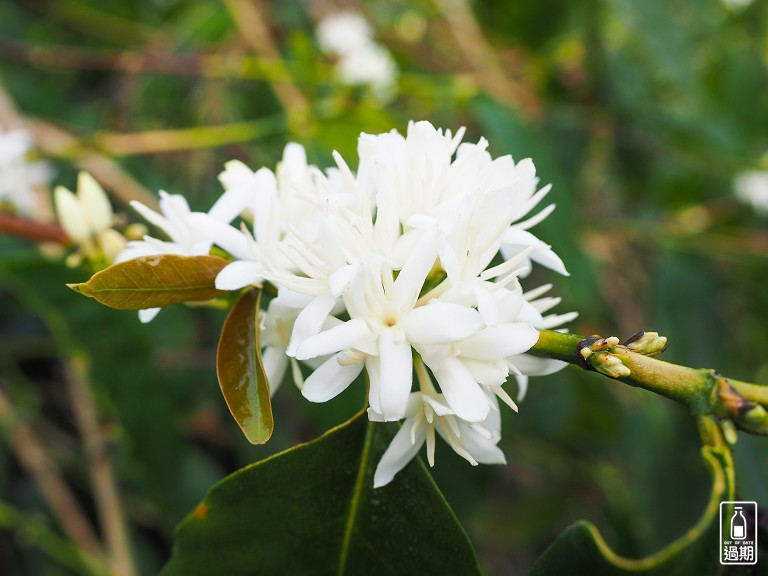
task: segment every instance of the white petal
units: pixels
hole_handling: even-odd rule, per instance
[[[216,288],[220,290],[237,290],[250,285],[260,285],[263,281],[264,267],[259,263],[251,261],[242,261],[238,260],[230,263],[221,270],[216,277],[215,284]]]
[[[130,205],[146,220],[150,223],[159,228],[170,238],[172,238],[174,234],[174,229],[166,218],[146,206],[140,202],[134,200],[130,202]]]
[[[578,317],[578,312],[570,312],[563,314],[554,314],[545,316],[536,326],[540,327],[542,329],[550,329],[561,326],[563,324],[571,321]]]
[[[267,378],[271,395],[273,395],[280,386],[284,377],[288,364],[289,359],[285,352],[285,349],[273,346],[269,346],[262,352],[262,362]]]
[[[336,352],[348,348],[353,348],[360,344],[364,344],[375,340],[375,335],[370,329],[366,321],[361,318],[355,318],[335,327],[315,335],[307,339],[299,346],[295,357],[301,360]]]
[[[509,361],[517,367],[523,374],[531,376],[548,375],[556,372],[567,366],[567,362],[546,358],[542,358],[527,354],[518,355],[510,357]]]
[[[350,283],[358,271],[358,266],[348,265],[336,270],[330,277],[328,282],[331,293],[336,296],[340,296]]]
[[[442,343],[464,339],[474,333],[483,326],[478,312],[472,308],[451,303],[439,302],[434,302],[411,310],[400,320],[399,324],[405,332],[409,341],[424,345]]]
[[[533,247],[533,251],[531,254],[531,259],[565,276],[569,275],[561,259],[554,253],[550,247],[535,236],[529,232],[518,229],[513,226],[506,231],[502,248],[502,254],[508,259],[511,254],[517,253],[520,249],[528,247]]]
[[[246,260],[253,260],[255,256],[248,239],[242,231],[237,229],[230,225],[218,220],[207,214],[199,213],[194,213],[189,215],[188,220],[199,232],[237,259]]]
[[[505,382],[509,374],[509,369],[505,360],[490,361],[486,361],[462,358],[462,362],[469,371],[475,381],[480,384],[490,386],[499,386]]]
[[[287,352],[289,356],[295,356],[299,345],[305,341],[309,337],[317,335],[320,331],[329,314],[336,303],[336,297],[332,295],[321,295],[314,298],[298,315],[294,324]]]
[[[481,388],[461,361],[456,358],[447,358],[437,370],[433,370],[436,379],[448,403],[458,417],[471,422],[482,422],[488,415],[490,408],[489,400]]]
[[[158,253],[155,247],[143,241],[130,241],[122,251],[117,256],[113,262],[117,263],[125,261],[138,257],[155,255]]]
[[[495,442],[484,437],[469,426],[463,423],[459,422],[459,426],[461,430],[461,442],[466,450],[478,463],[489,464],[506,464],[506,460],[504,454],[497,446]]]
[[[62,186],[57,186],[54,191],[54,198],[58,220],[69,238],[77,243],[81,243],[85,241],[89,238],[90,232],[89,227],[79,201],[71,191]]]
[[[461,356],[482,360],[492,361],[501,359],[528,351],[538,341],[539,333],[529,322],[516,322],[487,327],[479,331],[462,341],[459,346]]]
[[[395,436],[379,462],[374,475],[374,488],[379,488],[389,483],[399,471],[403,469],[418,452],[426,438],[427,423],[422,419],[414,431],[411,419],[407,419]],[[411,441],[411,432],[415,432],[415,442]]]
[[[412,385],[412,354],[410,345],[401,329],[395,326],[384,331],[379,338],[380,378],[380,412],[384,417],[386,421],[397,421],[403,417]]]
[[[85,171],[81,171],[78,176],[78,196],[80,200],[82,209],[91,228],[91,232],[97,232],[108,228],[112,225],[113,219],[113,211],[105,192],[92,176]]]
[[[394,284],[390,297],[395,306],[400,309],[412,307],[415,303],[424,284],[426,278],[434,264],[437,253],[437,244],[434,235],[430,234],[424,236],[405,262]]]
[[[152,321],[157,315],[162,308],[155,308],[143,309],[138,311],[138,316],[141,323],[148,323]]]
[[[225,223],[229,223],[236,217],[241,214],[252,201],[254,196],[251,190],[246,187],[240,186],[225,191],[214,204],[207,214],[215,219]]]
[[[381,421],[384,421],[384,417],[381,414],[379,397],[380,399],[380,364],[378,356],[365,356],[365,365],[368,377],[369,385],[369,409],[375,412],[381,416]]]
[[[311,374],[305,381],[301,391],[303,396],[313,402],[324,402],[333,398],[346,389],[363,370],[364,362],[343,366],[338,363],[337,357],[333,356]]]
[[[527,393],[529,378],[527,375],[517,375],[515,376],[518,386],[517,402],[522,402],[524,399]]]

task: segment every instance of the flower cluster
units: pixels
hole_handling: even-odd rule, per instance
[[[15,210],[24,215],[34,216],[41,211],[39,205],[40,200],[35,192],[36,187],[47,183],[49,178],[49,168],[43,163],[29,161],[29,154],[33,144],[32,136],[29,132],[22,130],[4,131],[0,125],[0,210],[6,202]]]
[[[168,235],[170,242],[151,238],[129,243],[119,260],[156,253],[207,254],[213,244],[233,257],[216,277],[216,288],[232,291],[269,282],[278,289],[263,316],[263,361],[274,393],[289,367],[305,398],[325,403],[367,374],[370,420],[391,422],[406,420],[375,471],[375,486],[386,485],[426,442],[430,464],[434,458],[435,431],[470,464],[505,462],[497,446],[500,436],[499,400],[518,409],[503,385],[511,374],[518,378],[518,401],[525,392],[527,376],[552,372],[563,364],[525,354],[537,341],[539,329],[556,327],[576,316],[546,314],[560,299],[544,296],[550,285],[523,292],[520,282],[534,262],[567,275],[560,257],[528,230],[549,215],[552,205],[529,217],[550,189],[540,189],[532,160],[515,161],[509,156],[491,158],[485,138],[474,144],[462,142],[463,132],[440,131],[427,122],[410,123],[405,137],[395,131],[377,135],[362,134],[359,140],[359,166],[354,173],[337,153],[335,168],[323,171],[307,163],[304,148],[289,143],[275,172],[265,168],[253,171],[237,160],[228,163],[220,179],[226,191],[209,213],[193,213],[181,196],[162,195],[160,215],[135,202],[137,211]],[[313,370],[304,381],[300,362]]]
[[[336,74],[342,83],[350,85],[369,85],[381,99],[388,99],[392,94],[394,88],[397,69],[395,63],[387,49],[374,41],[371,27],[362,15],[356,12],[348,11],[329,15],[321,20],[317,28],[318,43],[323,52],[336,58]]]

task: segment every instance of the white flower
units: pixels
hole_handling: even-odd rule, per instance
[[[426,442],[427,448],[427,458],[430,466],[434,466],[435,430],[455,452],[474,466],[479,463],[490,464],[506,464],[504,455],[497,445],[500,438],[500,420],[498,406],[494,397],[489,396],[488,401],[493,407],[485,421],[481,423],[469,423],[458,417],[445,400],[444,396],[436,391],[423,366],[417,363],[416,368],[422,390],[409,395],[405,416],[405,420],[379,462],[374,474],[374,488],[379,488],[389,483],[394,477],[417,453]],[[369,418],[374,421],[381,421],[380,415],[369,409]]]
[[[372,29],[366,20],[359,12],[346,11],[327,16],[320,21],[316,30],[319,45],[324,52],[334,55],[346,54],[369,44],[373,41]]]
[[[297,359],[307,359],[326,354],[337,353],[307,379],[301,393],[314,402],[323,402],[335,396],[347,387],[362,370],[364,365],[368,368],[370,383],[369,401],[371,408],[387,421],[398,420],[403,417],[412,382],[412,347],[417,350],[424,345],[449,344],[467,337],[480,329],[482,325],[477,310],[451,303],[435,302],[415,307],[423,283],[434,262],[435,256],[434,247],[425,242],[408,259],[395,280],[391,268],[385,263],[374,262],[362,269],[342,296],[351,320],[304,340],[296,352]],[[472,390],[468,390],[466,414],[481,420],[487,412],[487,402],[477,408]]]
[[[304,149],[300,145],[291,143],[284,150],[283,159],[275,173],[265,167],[253,172],[239,161],[228,162],[220,178],[229,193],[249,199],[244,207],[253,218],[253,233],[244,224],[238,229],[212,214],[196,214],[191,218],[196,227],[211,241],[231,254],[236,259],[220,272],[216,280],[216,287],[222,290],[236,290],[249,285],[262,285],[268,266],[283,274],[295,271],[296,266],[284,253],[288,248],[290,236],[298,234],[309,239],[308,244],[312,244],[317,238],[324,213],[319,207],[327,190],[315,183],[317,179],[327,181],[316,167],[307,164]]]
[[[361,14],[348,11],[328,16],[317,25],[317,37],[321,50],[330,55],[337,57],[336,74],[342,83],[350,85],[369,85],[377,96],[383,100],[389,99],[393,94],[397,72],[396,64],[388,50],[374,41],[371,27]]]
[[[383,100],[387,100],[392,97],[396,80],[397,68],[394,60],[388,50],[380,45],[372,43],[363,46],[341,57],[337,64],[336,71],[340,81],[345,84],[352,85],[369,85],[377,96]]]
[[[172,195],[160,190],[160,214],[137,201],[132,201],[131,206],[150,223],[162,230],[170,240],[160,240],[146,234],[142,241],[131,241],[116,257],[115,262],[121,262],[142,256],[165,254],[172,254],[188,256],[199,256],[208,254],[213,243],[208,233],[199,227],[199,223],[192,218],[192,213],[186,199],[180,195]],[[248,199],[247,195],[240,188],[225,192],[207,213],[214,222],[228,222],[241,213]],[[161,308],[151,308],[138,311],[141,323],[149,323],[158,313]]]
[[[30,162],[27,157],[33,145],[32,134],[23,130],[17,130],[5,131],[0,125],[0,206],[6,201],[20,213],[26,215],[35,215],[38,210],[38,202],[34,187],[46,184],[50,177],[50,169],[46,164]]]
[[[509,157],[491,158],[486,139],[462,144],[463,130],[454,135],[424,122],[409,122],[407,134],[360,135],[357,173],[335,152],[336,167],[324,172],[308,164],[303,147],[289,143],[275,172],[265,167],[254,171],[238,161],[229,162],[220,177],[226,193],[209,214],[191,213],[184,199],[162,194],[163,216],[138,205],[137,209],[170,237],[169,243],[147,237],[131,248],[192,254],[208,253],[213,243],[234,258],[216,277],[216,287],[225,291],[271,283],[279,293],[262,317],[262,354],[273,393],[290,367],[296,383],[309,401],[324,402],[340,394],[366,370],[369,384],[369,418],[380,422],[407,419],[376,470],[376,486],[387,484],[425,442],[429,461],[433,463],[435,432],[471,464],[505,461],[497,445],[500,434],[498,398],[517,411],[516,403],[503,388],[511,374],[518,378],[518,401],[524,396],[528,375],[550,373],[564,365],[527,354],[539,338],[539,330],[558,327],[576,315],[546,314],[560,299],[543,297],[549,286],[524,293],[519,282],[535,262],[567,275],[561,259],[530,230],[553,210],[553,205],[531,214],[550,189],[539,187],[533,162]],[[314,369],[304,382],[299,361]],[[337,49],[360,54],[342,41]],[[240,215],[240,228],[228,223]],[[413,391],[415,369],[419,390]]]
[[[768,171],[748,171],[737,176],[734,181],[734,192],[736,197],[740,200],[745,203],[751,204],[755,211],[763,215],[768,214]]]
[[[63,186],[57,186],[54,192],[54,201],[59,222],[69,238],[80,246],[86,257],[102,257],[111,263],[125,246],[125,239],[113,228],[114,216],[111,205],[104,191],[91,175],[86,172],[79,172],[76,195]]]

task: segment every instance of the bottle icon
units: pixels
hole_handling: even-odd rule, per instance
[[[739,506],[735,506],[734,514],[731,520],[731,539],[736,540],[747,539],[747,525],[746,520]]]

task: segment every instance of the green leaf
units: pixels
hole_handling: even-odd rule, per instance
[[[710,498],[704,513],[696,524],[684,535],[657,553],[641,559],[629,559],[619,556],[610,548],[594,525],[585,521],[578,522],[567,529],[543,554],[534,565],[529,576],[559,576],[563,574],[574,576],[622,576],[626,575],[681,576],[718,573],[720,548],[719,533],[719,507],[721,500],[733,500],[733,465],[729,448],[705,446],[702,450],[702,456],[712,476],[712,488]],[[669,510],[668,514],[674,514],[674,510]]]
[[[113,265],[95,274],[85,283],[67,285],[68,287],[109,307],[124,310],[136,310],[166,306],[186,301],[204,301],[228,294],[215,288],[215,280],[217,273],[229,263],[226,259],[210,256],[155,255],[140,257]]]
[[[230,576],[262,574],[327,575],[479,574],[475,557],[467,537],[422,463],[415,459],[387,486],[374,490],[372,486],[373,470],[390,439],[393,426],[368,423],[363,412],[347,423],[328,432],[316,440],[296,447],[237,472],[216,485],[191,515],[178,526],[173,554],[162,576],[188,576],[218,574]]]
[[[259,310],[261,289],[252,289],[244,294],[231,310],[223,326],[217,352],[217,376],[223,395],[231,413],[251,444],[263,444],[270,438],[274,427],[269,388],[261,357]]]

